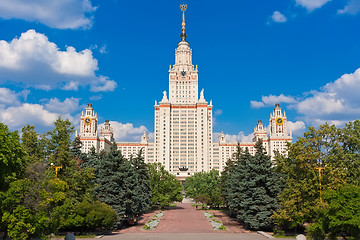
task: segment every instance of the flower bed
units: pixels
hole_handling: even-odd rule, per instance
[[[156,214],[152,217],[152,219],[147,222],[143,227],[144,230],[155,230],[155,229],[158,225],[160,221],[161,217],[162,218],[164,214],[164,212],[160,212]]]
[[[210,223],[214,230],[218,231],[219,230],[227,230],[225,226],[221,223],[221,221],[215,219],[215,218],[212,214],[208,212],[204,212],[204,215]]]

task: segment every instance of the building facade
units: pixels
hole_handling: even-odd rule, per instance
[[[167,170],[181,179],[191,176],[196,172],[208,171],[215,169],[222,171],[227,161],[237,149],[238,144],[243,149],[248,148],[253,155],[255,142],[261,139],[268,154],[274,157],[274,151],[285,153],[286,143],[292,141],[292,137],[287,128],[287,119],[279,104],[276,104],[274,109],[270,116],[268,131],[260,120],[253,131],[254,140],[250,142],[227,142],[224,133],[219,134],[218,142],[213,141],[213,104],[205,100],[204,89],[199,92],[198,83],[198,67],[192,64],[192,51],[186,39],[185,16],[186,5],[181,5],[182,19],[181,39],[175,52],[175,64],[169,66],[169,90],[163,92],[163,96],[160,102],[155,101],[154,110],[154,141],[150,143],[145,131],[140,142],[117,142],[117,147],[126,158],[135,155],[142,149],[145,161],[149,163],[161,163]],[[108,151],[114,139],[112,129],[108,120],[103,125],[99,133],[97,116],[90,103],[81,116],[79,137],[83,144],[82,151],[88,153],[93,145],[96,151]]]

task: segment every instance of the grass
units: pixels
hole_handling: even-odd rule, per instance
[[[227,230],[225,226],[223,225],[219,227],[218,230]]]

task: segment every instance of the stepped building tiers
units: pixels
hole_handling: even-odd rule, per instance
[[[182,13],[182,22],[181,39],[175,52],[175,64],[169,68],[169,92],[164,91],[161,102],[155,101],[154,142],[150,142],[145,131],[140,142],[117,142],[117,147],[125,157],[136,155],[142,148],[145,162],[150,163],[160,163],[170,172],[182,179],[192,175],[196,172],[209,171],[214,168],[222,172],[226,162],[236,152],[238,144],[243,149],[248,148],[253,155],[255,142],[261,139],[268,154],[274,157],[274,151],[285,153],[286,143],[292,141],[292,137],[287,128],[287,119],[279,104],[276,104],[274,109],[270,116],[268,131],[259,120],[254,130],[252,142],[227,142],[224,133],[219,134],[218,142],[213,141],[213,104],[205,100],[204,90],[198,91],[198,67],[192,64],[192,51],[186,39],[185,18],[186,4],[180,6]],[[113,141],[113,131],[107,119],[99,131],[97,115],[90,103],[81,116],[79,137],[82,142],[82,152],[89,152],[94,145],[96,152],[109,150]]]

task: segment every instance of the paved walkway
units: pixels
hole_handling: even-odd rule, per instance
[[[223,233],[225,234],[217,233],[150,233],[128,233],[124,234],[119,234],[111,236],[105,236],[100,239],[107,240],[205,240],[220,240],[218,239],[225,240],[267,240],[267,238],[259,234],[253,233],[240,234],[238,233]]]
[[[191,206],[191,203],[178,203],[176,208],[166,211],[159,224],[154,232],[157,233],[213,233],[214,231],[210,224],[201,211],[197,211],[194,207]]]
[[[103,240],[182,240],[186,239],[187,240],[216,240],[220,239],[229,240],[266,240],[267,238],[259,234],[244,230],[237,222],[235,223],[227,217],[223,216],[224,214],[218,211],[211,211],[214,215],[222,221],[228,229],[228,231],[214,231],[210,224],[203,214],[204,211],[198,210],[191,206],[191,202],[185,201],[182,203],[178,203],[177,206],[169,210],[166,210],[164,215],[161,219],[159,224],[154,231],[146,231],[142,230],[143,225],[158,211],[148,213],[143,215],[137,226],[130,227],[112,235],[103,236]]]

